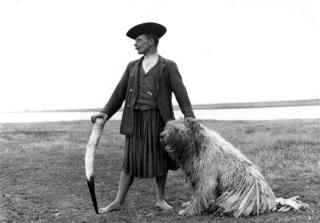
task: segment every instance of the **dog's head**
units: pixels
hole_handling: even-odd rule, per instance
[[[182,162],[188,157],[191,156],[198,155],[201,147],[201,143],[204,137],[199,133],[203,127],[193,118],[184,118],[186,119],[181,119],[169,121],[166,125],[163,131],[160,135],[160,139],[162,146],[164,146],[170,157],[179,161]]]

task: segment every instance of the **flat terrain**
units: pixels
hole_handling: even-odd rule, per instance
[[[190,192],[182,173],[178,171],[169,173],[166,196],[169,203],[174,206],[174,210],[169,212],[157,211],[155,207],[156,191],[152,180],[136,178],[129,192],[125,210],[101,215],[95,215],[86,183],[84,168],[84,157],[86,145],[91,132],[92,125],[87,121],[15,124],[0,124],[0,222],[175,222],[273,222],[320,222],[320,119],[313,120],[243,121],[200,121],[205,125],[217,131],[237,147],[256,164],[260,167],[262,172],[274,191],[275,195],[281,197],[290,197],[299,195],[301,200],[309,204],[315,212],[311,213],[301,212],[271,213],[253,217],[236,219],[231,217],[220,217],[206,214],[202,216],[188,217],[178,217],[178,211],[181,203],[188,200]],[[96,191],[99,207],[105,206],[114,199],[116,194],[123,153],[124,137],[119,134],[119,121],[109,121],[105,129],[96,155],[95,168]]]

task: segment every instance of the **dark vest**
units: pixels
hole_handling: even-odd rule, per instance
[[[158,75],[159,69],[158,63],[147,72],[149,73],[145,73],[142,66],[140,66],[139,71],[139,78],[138,97],[134,107],[136,109],[145,110],[158,108],[157,103],[155,96],[156,88],[156,76]]]

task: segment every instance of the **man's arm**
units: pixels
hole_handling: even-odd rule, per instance
[[[190,102],[188,94],[186,89],[184,85],[180,74],[177,66],[173,61],[169,62],[167,67],[169,74],[170,86],[173,92],[174,93],[180,108],[185,117],[191,117],[195,118],[191,103]]]

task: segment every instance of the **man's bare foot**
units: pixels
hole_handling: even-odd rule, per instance
[[[120,205],[118,202],[114,201],[107,206],[103,208],[100,208],[99,211],[100,214],[109,212],[116,211],[120,210],[124,208],[124,205]]]
[[[164,211],[172,210],[173,208],[172,206],[168,204],[165,200],[158,200],[156,204],[156,208],[158,208]]]

